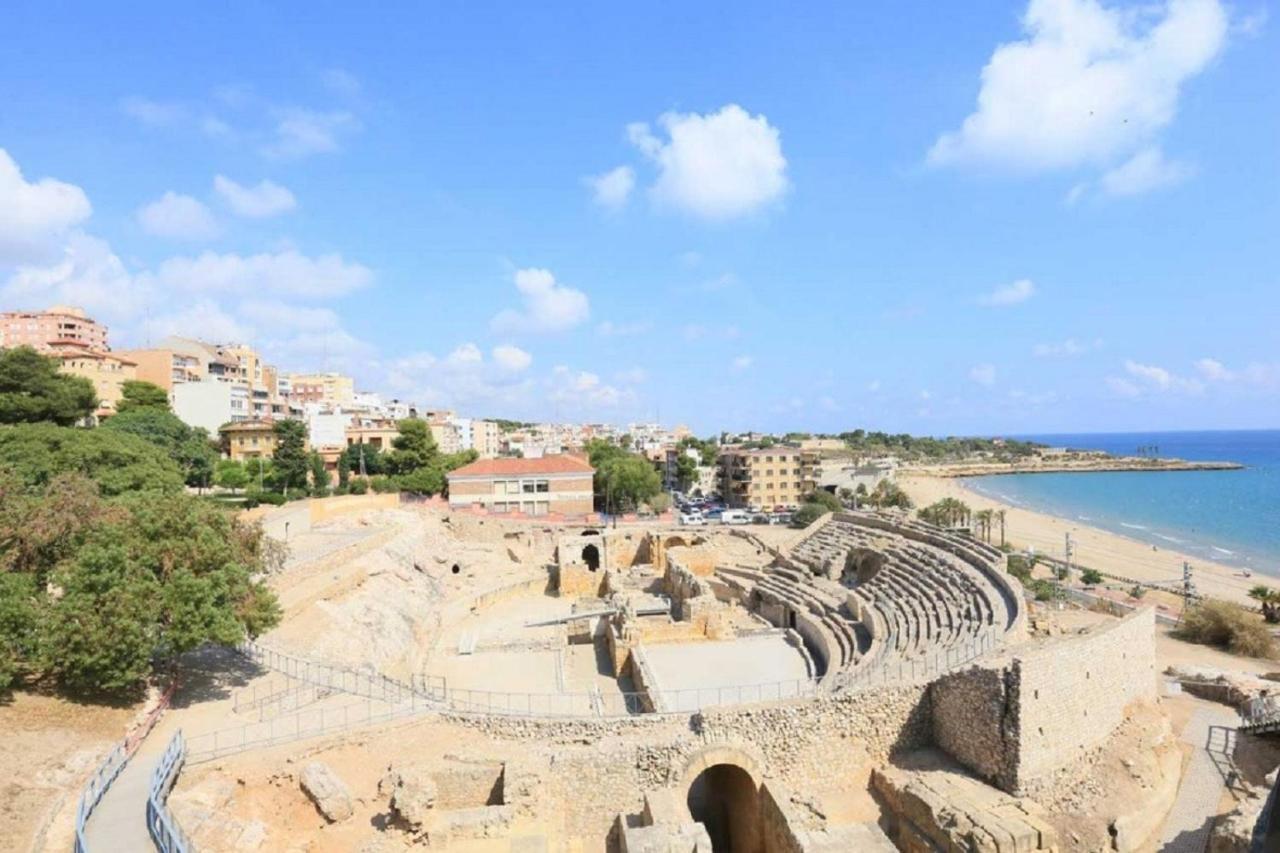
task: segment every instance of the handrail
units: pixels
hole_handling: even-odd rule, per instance
[[[178,729],[161,757],[153,774],[146,805],[146,816],[148,831],[157,849],[163,853],[194,853],[194,847],[167,807],[167,799],[186,758],[186,746],[182,731]]]
[[[130,732],[111,750],[85,786],[78,803],[75,827],[74,853],[88,853],[89,849],[86,836],[86,826],[93,812],[111,785],[120,774],[139,745],[155,726],[164,710],[168,708],[177,685],[175,677],[161,696],[156,706],[151,710],[141,723]]]

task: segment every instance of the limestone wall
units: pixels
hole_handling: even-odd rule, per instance
[[[1154,641],[1154,609],[1147,607],[1092,633],[1052,643],[943,677],[929,688],[933,709],[932,734],[936,743],[979,775],[1006,791],[1019,794],[1032,792],[1053,774],[1108,738],[1123,721],[1126,708],[1138,700],[1154,701],[1157,695]]]

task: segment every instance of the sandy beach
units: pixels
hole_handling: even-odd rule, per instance
[[[898,481],[920,508],[946,497],[958,498],[974,510],[1003,509],[1006,513],[1005,534],[1008,542],[1018,548],[1034,547],[1037,552],[1059,558],[1063,556],[1065,533],[1069,531],[1075,544],[1074,563],[1102,571],[1143,581],[1175,581],[1180,589],[1183,561],[1192,564],[1194,582],[1200,594],[1254,605],[1246,594],[1251,587],[1262,584],[1280,588],[1280,580],[1254,573],[1251,577],[1244,577],[1241,569],[1207,561],[1165,548],[1155,549],[1149,544],[1095,528],[1073,519],[1066,519],[1005,504],[968,489],[958,480],[917,475],[899,477]],[[992,541],[999,544],[999,523],[994,523]]]

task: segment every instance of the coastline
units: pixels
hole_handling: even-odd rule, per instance
[[[986,476],[1043,473],[1153,472],[1176,471],[1206,471],[1239,470],[1247,467],[1240,463],[1227,461],[1203,461],[1172,459],[1155,459],[1135,457],[1115,457],[1104,459],[1093,458],[1073,461],[1049,462],[1038,459],[1033,462],[1018,463],[988,462],[956,463],[915,467],[905,466],[898,471],[903,476],[914,477],[959,478]]]
[[[953,476],[901,472],[897,482],[920,508],[947,497],[959,499],[975,510],[987,509],[1004,510],[1006,540],[1019,549],[1034,547],[1037,552],[1052,557],[1062,558],[1066,533],[1071,532],[1075,553],[1073,563],[1146,582],[1171,581],[1179,585],[1184,560],[1193,566],[1193,579],[1198,592],[1209,597],[1220,598],[1251,606],[1257,606],[1246,594],[1252,586],[1265,585],[1280,589],[1280,578],[1255,573],[1244,578],[1240,568],[1210,561],[1172,549],[1159,547],[1083,523],[1077,519],[1065,518],[1001,502],[971,489]],[[992,541],[999,544],[999,527],[993,526]]]

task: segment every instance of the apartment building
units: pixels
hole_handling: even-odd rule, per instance
[[[761,509],[781,506],[789,508],[799,506],[803,496],[813,489],[814,483],[811,467],[814,457],[794,447],[777,446],[757,449],[737,448],[725,448],[719,456],[720,494],[731,507]]]
[[[157,385],[171,393],[177,384],[202,381],[206,377],[205,367],[200,358],[190,353],[171,349],[137,349],[122,351],[119,354],[135,362],[137,366],[137,379]]]
[[[236,461],[243,461],[253,458],[270,458],[273,454],[277,444],[272,422],[258,420],[246,420],[224,425],[220,431],[227,445],[229,458]]]
[[[104,352],[109,350],[107,339],[107,327],[89,318],[82,309],[69,306],[55,306],[42,311],[17,311],[0,313],[0,348],[13,348],[27,345],[45,354],[56,354],[65,350]]]
[[[331,407],[352,408],[356,394],[353,378],[338,373],[328,372],[326,373],[292,373],[287,375],[291,400],[302,405],[317,404]]]
[[[475,508],[494,513],[520,513],[533,516],[541,516],[550,514],[583,515],[593,511],[593,483],[594,469],[585,458],[571,455],[550,455],[534,459],[522,458],[481,459],[447,474],[450,506],[454,508]]]
[[[124,383],[137,378],[135,363],[119,354],[80,347],[64,346],[55,354],[61,361],[60,372],[88,379],[92,383],[99,402],[95,415],[100,419],[114,414],[122,397]]]

